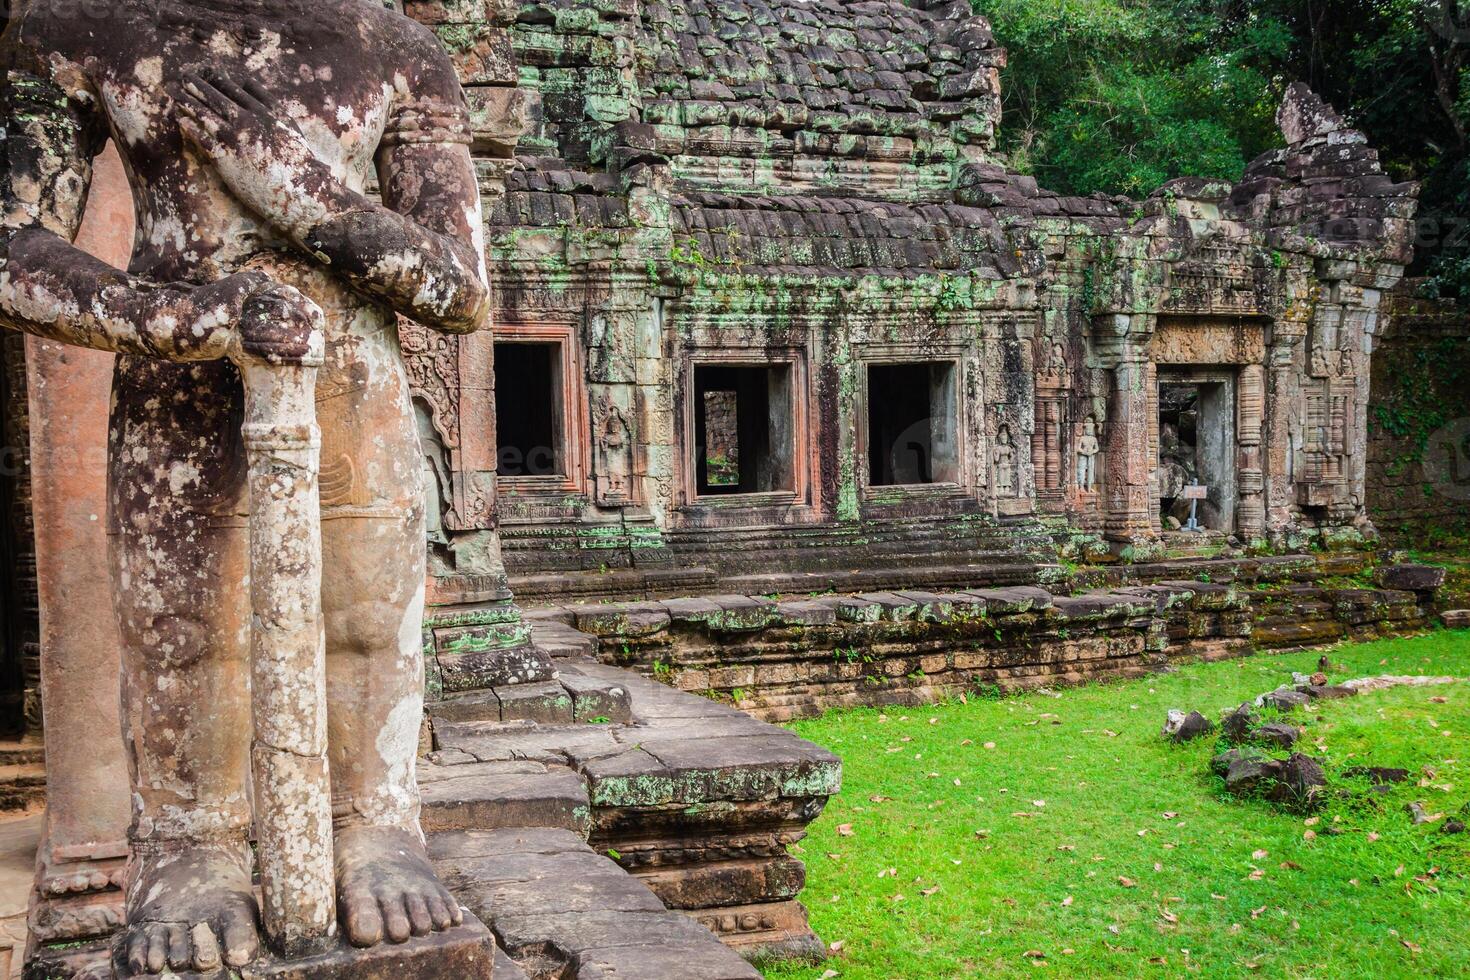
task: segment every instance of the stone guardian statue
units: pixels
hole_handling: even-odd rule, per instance
[[[240,968],[260,949],[251,846],[248,546],[246,464],[240,350],[277,349],[322,328],[326,344],[314,391],[322,468],[334,474],[320,498],[321,618],[325,628],[326,739],[338,917],[350,943],[363,948],[452,928],[463,913],[430,868],[419,827],[415,758],[422,713],[421,625],[425,568],[423,466],[396,327],[399,314],[448,333],[473,331],[488,315],[480,208],[462,92],[447,57],[430,31],[370,0],[28,0],[5,32],[3,225],[0,229],[0,324],[47,338],[117,352],[109,446],[109,526],[115,599],[123,638],[123,724],[134,792],[124,962],[132,973]],[[111,137],[129,170],[138,228],[130,266],[116,270],[72,247],[87,195],[91,161]],[[381,202],[364,194],[376,174]]]

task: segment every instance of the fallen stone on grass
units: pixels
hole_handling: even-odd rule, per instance
[[[1458,682],[1463,678],[1448,676],[1414,675],[1390,675],[1386,674],[1352,679],[1343,682],[1338,686],[1360,693],[1370,691],[1384,690],[1399,686],[1408,686],[1417,687],[1443,685]]]
[[[1379,786],[1402,782],[1408,779],[1410,775],[1408,769],[1386,767],[1364,766],[1355,766],[1343,771],[1343,776],[1347,778],[1367,778],[1374,786]]]
[[[1255,701],[1256,707],[1271,707],[1283,712],[1289,712],[1307,706],[1311,698],[1306,694],[1288,687],[1283,686],[1275,690],[1258,696]]]
[[[1251,796],[1260,793],[1265,793],[1278,784],[1283,772],[1285,763],[1279,760],[1274,760],[1258,755],[1249,755],[1243,753],[1229,762],[1225,778],[1226,790],[1235,796]]]
[[[1430,814],[1421,801],[1415,801],[1406,805],[1405,809],[1411,814],[1413,825],[1417,826],[1436,821],[1443,817],[1442,813]]]
[[[1214,730],[1214,724],[1196,710],[1186,713],[1179,709],[1169,709],[1161,734],[1177,743],[1189,741],[1203,736]]]
[[[1262,759],[1266,757],[1262,753],[1255,749],[1247,747],[1236,747],[1217,754],[1212,759],[1210,765],[1213,772],[1222,777],[1226,777],[1233,763],[1239,760],[1252,759]]]
[[[1297,689],[1302,693],[1315,700],[1327,700],[1338,699],[1355,696],[1359,691],[1339,685],[1307,685]]]
[[[1281,722],[1269,722],[1261,725],[1247,732],[1247,740],[1261,744],[1272,745],[1282,749],[1288,750],[1292,748],[1300,736],[1300,730],[1294,726]]]
[[[1221,732],[1226,741],[1233,743],[1240,743],[1246,741],[1249,731],[1254,727],[1256,720],[1250,705],[1247,701],[1226,714],[1221,720]]]
[[[1279,782],[1268,791],[1268,797],[1275,802],[1301,809],[1311,809],[1320,802],[1327,784],[1325,772],[1320,764],[1313,758],[1302,753],[1293,753],[1282,765]]]
[[[1470,628],[1470,608],[1444,611],[1441,616],[1444,626],[1454,629]]]

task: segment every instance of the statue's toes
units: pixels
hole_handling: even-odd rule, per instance
[[[224,963],[229,967],[236,968],[242,967],[253,961],[259,953],[259,939],[253,909],[241,909],[221,916],[218,932],[223,944],[222,955]]]
[[[451,907],[454,912],[458,911],[457,903],[451,906],[442,893],[431,893],[426,900],[427,908],[433,928],[439,931],[448,930],[454,923],[454,917]]]
[[[352,945],[362,948],[370,947],[382,942],[384,935],[384,923],[377,898],[367,891],[351,891],[342,896],[344,922],[348,938]]]
[[[434,926],[425,896],[416,892],[411,892],[405,898],[405,908],[409,919],[411,932],[415,936],[424,936],[433,931]]]
[[[165,927],[153,922],[142,922],[129,927],[129,933],[126,942],[128,968],[135,974],[154,974],[161,973],[167,964],[168,938]]]
[[[167,948],[166,957],[168,966],[175,970],[187,969],[193,965],[193,950],[188,927],[179,923],[170,923],[165,928]]]
[[[411,934],[411,922],[405,906],[404,894],[395,890],[391,891],[385,890],[379,894],[379,902],[382,913],[385,932],[389,941],[398,944],[406,942]]]
[[[190,932],[193,948],[193,967],[200,972],[208,972],[218,969],[221,963],[221,952],[218,938],[214,929],[210,923],[202,922],[195,924]]]

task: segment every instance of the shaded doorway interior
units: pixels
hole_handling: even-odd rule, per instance
[[[1205,485],[1208,497],[1198,502],[1197,519],[1204,529],[1229,533],[1234,531],[1237,493],[1235,469],[1236,457],[1234,383],[1233,373],[1194,370],[1172,371],[1159,370],[1158,420],[1158,478],[1160,522],[1166,530],[1187,524],[1191,507],[1183,489],[1190,485]]]
[[[959,464],[956,397],[957,363],[950,361],[868,365],[867,374],[867,448],[870,486],[910,485],[959,482]]]
[[[497,453],[497,475],[504,477],[531,476],[559,476],[566,474],[562,427],[562,388],[560,347],[558,343],[497,342],[494,349]]]
[[[695,494],[702,496],[792,491],[794,487],[793,417],[790,364],[751,365],[698,364],[694,365]]]

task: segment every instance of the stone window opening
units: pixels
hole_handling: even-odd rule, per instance
[[[722,364],[695,364],[693,371],[694,468],[696,497],[795,491],[796,484],[793,444],[792,371],[791,363],[750,365]]]
[[[495,368],[497,447],[497,474],[502,477],[557,477],[566,475],[564,438],[559,421],[562,415],[562,384],[558,343],[513,341],[495,343]]]
[[[953,361],[874,363],[867,367],[867,421],[868,485],[873,487],[959,483],[958,421],[956,396],[957,364]]]
[[[1158,463],[1159,519],[1165,530],[1176,530],[1189,521],[1190,503],[1184,488],[1191,485],[1205,485],[1208,496],[1198,501],[1197,518],[1202,529],[1226,532],[1234,531],[1237,490],[1235,473],[1236,457],[1234,386],[1227,377],[1203,374],[1160,372],[1158,408]]]

